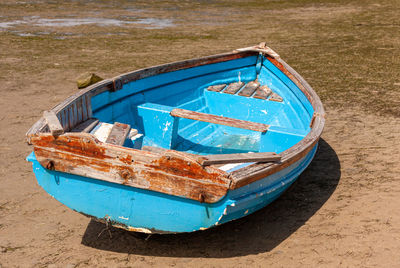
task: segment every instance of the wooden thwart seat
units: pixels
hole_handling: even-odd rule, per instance
[[[248,121],[225,117],[203,113],[183,109],[175,108],[170,113],[171,116],[206,122],[222,125],[245,129],[262,132],[266,132],[270,126],[266,124],[252,122]]]
[[[89,119],[83,122],[72,129],[71,132],[80,132],[89,133],[99,122],[99,120],[95,118],[89,118]]]
[[[246,153],[226,154],[206,155],[198,158],[198,162],[203,166],[212,165],[232,163],[237,163],[260,162],[276,162],[281,160],[281,156],[273,152],[263,152],[261,153]]]

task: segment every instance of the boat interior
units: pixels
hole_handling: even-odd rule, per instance
[[[259,152],[271,152],[280,153],[297,143],[310,132],[310,125],[314,111],[313,107],[301,90],[265,56],[255,54],[246,57],[162,73],[125,83],[119,91],[105,91],[91,97],[92,118],[74,127],[72,131],[81,131],[93,133],[99,140],[137,149],[156,148],[170,149],[199,155]]]

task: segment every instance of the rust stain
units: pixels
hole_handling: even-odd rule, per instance
[[[223,172],[217,169],[212,170],[210,169],[206,169],[194,160],[183,159],[169,155],[165,155],[157,160],[153,161],[153,163],[148,166],[154,169],[173,173],[177,175],[194,179],[203,180],[208,180],[215,183],[226,184],[226,178],[223,178],[224,174]]]
[[[135,161],[133,160],[131,155],[128,154],[124,156],[120,156],[119,159],[121,162],[127,165],[131,164]]]
[[[105,154],[105,148],[98,146],[99,142],[95,139],[89,136],[84,138],[78,136],[70,135],[63,135],[56,137],[50,135],[40,135],[40,137],[31,137],[32,143],[36,146],[49,148],[53,148],[58,150],[62,150],[67,152],[85,156],[90,157],[95,157],[99,159],[104,159],[108,157]]]
[[[209,167],[204,168],[195,161],[192,157],[172,151],[167,151],[168,156],[142,151],[104,144],[91,137],[90,134],[80,134],[67,133],[56,138],[49,134],[33,135],[32,140],[36,157],[42,166],[50,169],[112,182],[188,198],[202,202],[212,203],[217,201],[225,195],[229,187],[230,182],[227,178],[225,172]],[[141,156],[136,160],[135,156],[130,153],[137,153]]]

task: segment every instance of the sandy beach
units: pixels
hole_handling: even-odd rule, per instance
[[[400,92],[400,5],[398,1],[272,1],[254,1],[246,3],[238,1],[168,1],[160,2],[102,1],[97,3],[81,0],[68,2],[31,0],[23,2],[5,0],[0,3],[0,156],[0,267],[272,267],[400,267]],[[262,42],[266,42],[306,79],[320,96],[327,112],[326,126],[315,158],[293,187],[271,205],[247,217],[209,230],[187,234],[146,236],[114,228],[104,231],[105,226],[69,209],[51,197],[37,184],[30,164],[24,159],[33,149],[25,143],[25,132],[43,113],[76,91],[76,77],[85,72],[94,72],[105,78],[144,67],[224,52]]]

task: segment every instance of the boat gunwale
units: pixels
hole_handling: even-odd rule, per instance
[[[294,82],[303,93],[311,104],[314,110],[313,117],[310,124],[311,130],[301,141],[279,154],[283,157],[279,163],[257,163],[244,167],[232,172],[227,173],[232,181],[229,188],[234,189],[242,187],[267,176],[277,172],[289,166],[304,157],[317,143],[322,133],[325,121],[325,112],[321,101],[317,94],[301,75],[280,58],[278,54],[268,47],[260,45],[242,49],[238,49],[231,52],[214,55],[170,63],[141,69],[119,75],[110,79],[106,79],[79,91],[67,98],[62,102],[50,109],[57,114],[75,101],[75,100],[84,95],[90,98],[106,91],[117,91],[116,82],[121,82],[124,84],[152,76],[209,64],[216,63],[262,54],[291,80]],[[26,133],[28,144],[31,144],[30,137],[44,131],[46,127],[46,121],[42,116]]]

